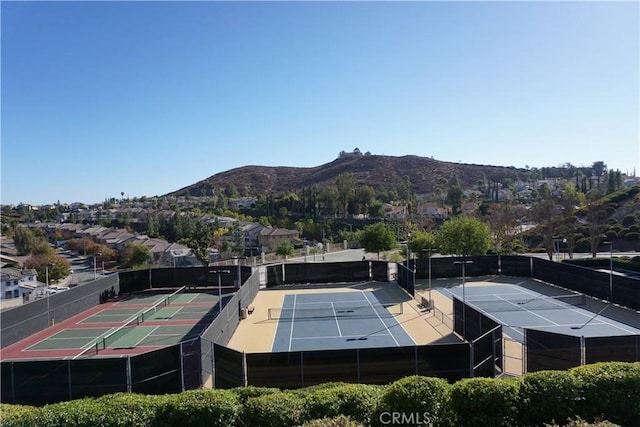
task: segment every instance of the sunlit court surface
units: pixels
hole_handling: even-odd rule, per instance
[[[281,351],[315,350],[379,347],[408,346],[415,344],[394,315],[403,314],[404,306],[402,302],[382,304],[372,291],[362,291],[349,293],[293,294],[285,295],[282,307],[269,309],[269,319],[278,321],[272,350],[276,352]]]
[[[77,359],[137,354],[195,339],[207,327],[220,311],[219,296],[207,292],[189,291],[185,287],[161,293],[156,291],[130,294],[97,306],[3,349],[3,360],[36,359]]]
[[[482,277],[466,278],[463,291],[462,278],[452,278],[432,280],[430,288],[428,280],[420,280],[416,285],[416,295],[426,299],[430,294],[436,305],[427,321],[445,335],[454,329],[453,298],[461,305],[458,312],[458,321],[464,323],[460,317],[464,315],[463,299],[467,306],[485,315],[502,326],[503,334],[504,374],[518,376],[527,372],[527,360],[525,356],[527,352],[526,337],[527,331],[557,334],[578,340],[603,340],[603,345],[613,345],[614,338],[627,339],[640,334],[640,315],[637,311],[552,285],[532,278],[501,276],[486,276]],[[623,351],[635,353],[633,346]],[[471,312],[466,320],[477,318]],[[563,353],[559,350],[557,358],[561,359]]]

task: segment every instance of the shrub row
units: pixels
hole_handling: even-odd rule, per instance
[[[640,363],[611,362],[584,366],[565,371],[545,371],[528,374],[521,378],[507,379],[472,378],[450,384],[441,379],[415,376],[404,378],[386,386],[334,383],[294,390],[281,391],[273,388],[250,387],[225,390],[195,390],[173,395],[153,396],[123,393],[35,407],[3,404],[0,409],[0,424],[7,427],[18,426],[22,427],[143,426],[238,426],[243,427],[296,426],[305,424],[309,426],[408,425],[467,426],[536,426],[554,423],[561,425],[577,419],[588,421],[606,420],[625,426],[640,426]]]

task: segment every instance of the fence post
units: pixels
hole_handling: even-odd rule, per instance
[[[71,367],[71,360],[67,360],[68,370],[68,376],[67,381],[68,379],[68,384],[69,400],[73,400],[72,386]]]
[[[527,373],[527,329],[523,327],[523,334],[522,355],[522,373],[523,375]]]
[[[580,342],[581,356],[580,365],[582,366],[586,364],[586,354],[585,337],[583,336],[580,337]]]
[[[181,387],[181,391],[185,391],[185,387],[184,374],[185,376],[184,369],[184,346],[182,342],[178,345],[180,345],[180,371]]]
[[[470,350],[470,358],[469,365],[470,363],[469,370],[469,378],[473,378],[474,376],[474,345],[472,341],[468,341]]]
[[[243,386],[246,387],[248,386],[248,376],[246,358],[246,354],[243,350],[242,355],[242,359],[243,379]]]
[[[132,382],[131,361],[131,356],[128,355],[126,359],[126,374],[127,388],[127,392],[132,392]]]
[[[356,357],[357,379],[357,383],[361,383],[360,368],[360,349],[356,349]]]
[[[304,387],[304,351],[300,351],[300,360],[301,358],[300,367],[301,383],[301,387]]]

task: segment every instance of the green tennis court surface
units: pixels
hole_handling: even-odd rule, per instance
[[[122,349],[146,346],[168,346],[195,338],[210,324],[205,320],[212,320],[219,312],[217,295],[198,293],[185,293],[182,288],[170,294],[156,294],[144,296],[136,296],[116,304],[133,304],[147,306],[142,308],[128,308],[124,306],[106,306],[96,314],[84,319],[80,323],[87,326],[96,325],[96,327],[66,329],[31,346],[27,350],[78,350],[78,356],[95,354],[106,349]],[[113,323],[113,327],[97,327],[103,323]],[[189,322],[189,324],[175,325],[171,321]],[[195,302],[208,304],[188,305]],[[168,322],[160,325],[159,322]]]

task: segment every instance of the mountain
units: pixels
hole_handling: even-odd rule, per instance
[[[456,163],[441,161],[430,158],[410,155],[399,157],[355,153],[341,153],[340,157],[329,163],[310,168],[288,167],[246,166],[222,172],[166,195],[169,196],[183,195],[188,192],[191,196],[211,195],[211,189],[223,189],[231,183],[243,194],[262,194],[298,191],[303,188],[315,185],[320,187],[335,184],[337,176],[344,173],[350,173],[354,175],[358,184],[371,186],[377,191],[385,189],[396,189],[403,185],[404,176],[408,176],[413,191],[419,194],[432,192],[436,189],[438,178],[450,180],[456,177],[461,188],[467,188],[483,180],[500,182],[507,178],[513,180],[526,179],[529,170],[506,167]]]

